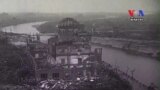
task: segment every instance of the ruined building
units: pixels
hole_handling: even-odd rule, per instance
[[[102,49],[100,48],[95,49],[95,51],[91,51],[90,41],[91,37],[88,33],[83,30],[84,29],[84,25],[81,24],[72,18],[64,18],[57,26],[58,31],[58,35],[55,36],[48,39],[48,44],[44,44],[39,42],[32,43],[32,46],[31,43],[29,47],[36,64],[35,75],[37,80],[56,79],[66,79],[68,80],[75,79],[83,77],[84,79],[85,77],[87,78],[98,75],[97,65],[101,60]],[[38,36],[37,39],[38,40],[39,40]]]

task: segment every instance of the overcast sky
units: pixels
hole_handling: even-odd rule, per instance
[[[157,1],[155,0],[0,0],[0,12],[39,12],[56,13],[69,13],[78,12],[82,13],[87,12],[127,12],[129,8],[130,9],[134,9],[136,10],[141,9],[145,11],[147,13],[151,13],[156,12],[158,8]]]

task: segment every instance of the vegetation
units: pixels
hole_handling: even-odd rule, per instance
[[[31,72],[33,72],[32,67],[32,63],[29,58],[25,55],[24,51],[20,48],[18,48],[8,43],[7,38],[2,38],[1,36],[0,41],[0,83],[3,84],[17,84],[21,82],[20,80],[25,78],[30,75],[30,77],[31,75],[32,77]]]

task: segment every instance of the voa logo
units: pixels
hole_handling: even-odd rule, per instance
[[[131,9],[129,10],[128,11],[128,15],[130,16],[130,20],[133,21],[143,21],[144,19],[144,11],[142,10],[137,10]]]

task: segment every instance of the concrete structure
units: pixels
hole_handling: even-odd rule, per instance
[[[40,42],[38,36],[36,37],[37,39],[37,41],[31,40],[29,41],[32,41],[32,45],[31,42],[29,45],[30,51],[32,54],[37,63],[36,75],[36,79],[38,80],[53,79],[65,79],[69,80],[78,78],[79,77],[89,77],[97,75],[97,71],[95,67],[96,63],[100,62],[101,60],[102,49],[97,49],[93,52],[92,53],[91,48],[89,42],[91,38],[90,35],[86,35],[88,34],[81,29],[85,28],[75,20],[71,18],[65,18],[57,25],[58,29],[58,35],[48,39],[48,44],[44,44]],[[90,58],[93,57],[95,58]]]

